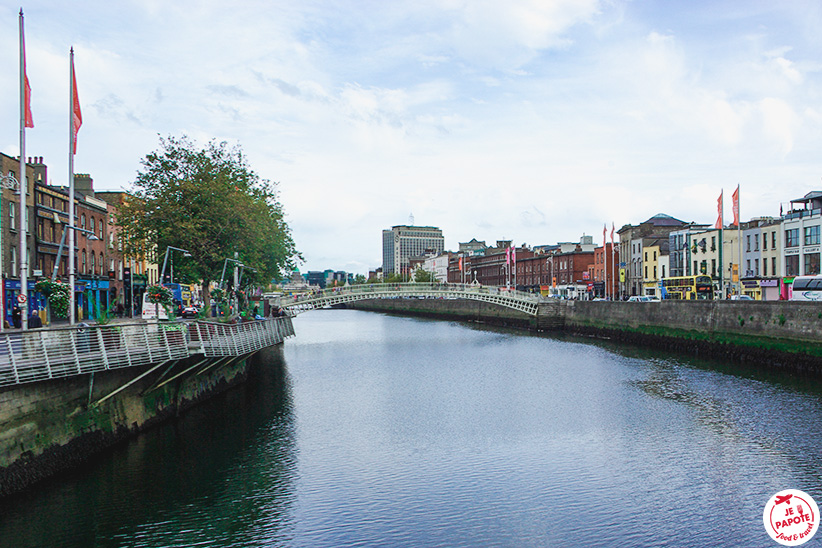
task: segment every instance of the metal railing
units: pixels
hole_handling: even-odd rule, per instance
[[[294,333],[290,316],[235,324],[218,324],[204,321],[113,325],[30,330],[22,332],[7,332],[0,335],[0,387],[59,378],[113,369],[160,363],[201,354],[207,356],[240,356],[282,342]]]
[[[281,303],[282,307],[296,312],[300,312],[337,304],[372,299],[405,298],[411,297],[468,299],[486,302],[514,309],[535,316],[541,299],[539,295],[498,287],[464,284],[417,283],[387,284],[361,284],[317,291],[309,294],[296,295],[290,300],[284,297]]]
[[[209,357],[237,356],[247,354],[281,342],[286,338],[295,334],[290,316],[262,321],[245,322],[238,324],[228,324],[200,321],[189,324],[188,329],[189,338],[192,343],[191,347],[197,349],[197,353]]]

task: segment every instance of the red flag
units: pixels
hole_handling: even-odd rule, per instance
[[[459,271],[462,271],[463,269],[463,259],[461,256],[458,261],[458,267]]]
[[[25,55],[24,29],[23,20],[23,13],[21,8],[20,15],[20,38],[22,71],[24,82],[24,117],[25,121],[24,126],[28,128],[33,128],[34,126],[33,118],[31,110],[31,88],[27,77]]]
[[[610,235],[611,242],[613,248],[614,242],[615,226],[613,222],[612,223],[612,229]]]
[[[733,207],[732,205],[733,214],[734,218],[733,225],[739,226],[739,193],[740,189],[739,184],[737,188],[732,195]]]
[[[73,154],[76,154],[77,140],[77,136],[79,129],[82,124],[82,118],[77,90],[73,59],[73,49],[72,52],[71,73],[72,81],[72,95],[73,99],[72,101],[73,131]]]
[[[720,194],[717,204],[718,217],[714,227],[717,229],[723,229],[723,199],[724,189]]]
[[[510,265],[511,261],[511,248],[509,247],[510,248],[506,248],[506,264]]]
[[[516,265],[516,250],[515,246],[512,245],[511,250],[512,263],[515,265]]]
[[[604,224],[603,229],[603,247],[605,247],[607,243],[606,235],[607,233],[607,224]]]

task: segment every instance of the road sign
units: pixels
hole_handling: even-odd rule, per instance
[[[21,304],[25,304],[27,300],[27,299],[26,295],[21,293],[17,297],[18,302]]]

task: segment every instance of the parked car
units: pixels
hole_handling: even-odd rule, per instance
[[[193,306],[187,306],[182,309],[181,317],[186,318],[195,318],[199,316],[199,311],[197,307]]]
[[[731,295],[729,300],[743,300],[750,301],[754,300],[753,298],[748,295]]]
[[[660,302],[659,298],[648,296],[633,296],[629,297],[628,302]]]

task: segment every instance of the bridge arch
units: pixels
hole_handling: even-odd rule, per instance
[[[298,313],[328,306],[364,300],[419,297],[430,298],[463,299],[479,301],[498,305],[536,316],[541,296],[500,287],[459,284],[415,283],[387,284],[361,284],[323,290],[308,294],[294,296],[292,301],[285,297],[281,302],[282,308]]]

